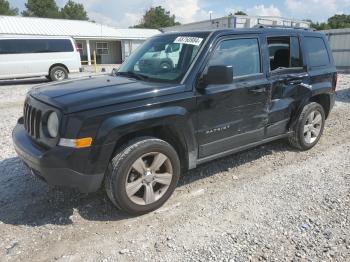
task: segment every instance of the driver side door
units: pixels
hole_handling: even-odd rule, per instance
[[[268,122],[268,111],[270,84],[263,72],[262,53],[259,36],[250,36],[244,37],[228,37],[224,38],[219,41],[206,64],[203,74],[204,76],[210,65],[219,65],[232,66],[234,78],[231,84],[210,84],[203,88],[197,89],[197,134],[196,134],[199,147],[198,157],[200,161],[209,157],[225,155],[227,153],[242,146],[262,140],[264,137],[265,128]]]

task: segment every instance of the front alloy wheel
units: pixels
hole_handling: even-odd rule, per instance
[[[149,137],[144,137],[131,141],[120,148],[111,161],[106,175],[105,184],[107,195],[116,207],[132,215],[138,215],[150,212],[158,208],[164,204],[175,190],[180,174],[180,163],[178,155],[175,149],[168,143],[160,139]]]
[[[145,154],[136,160],[132,166],[127,177],[126,186],[126,191],[128,196],[130,200],[136,204],[141,205],[148,205],[153,203],[159,200],[165,194],[169,187],[171,183],[173,176],[173,168],[171,162],[168,157],[163,154],[159,152],[153,152],[151,153]]]

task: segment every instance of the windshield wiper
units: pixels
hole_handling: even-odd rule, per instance
[[[145,75],[136,73],[133,71],[128,71],[126,72],[117,72],[116,75],[119,76],[124,76],[134,78],[140,80],[145,80],[149,79],[149,77]]]

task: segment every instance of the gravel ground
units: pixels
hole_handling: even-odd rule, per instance
[[[336,105],[327,122],[324,135],[318,145],[308,152],[299,152],[287,147],[282,140],[206,164],[184,175],[174,195],[161,209],[149,214],[134,218],[123,215],[114,209],[103,192],[87,195],[67,189],[55,189],[32,177],[15,154],[11,141],[11,131],[21,113],[24,95],[28,89],[42,80],[30,80],[11,82],[0,82],[0,221],[0,261],[194,261],[234,261],[259,260],[278,261],[282,260],[305,261],[350,261],[350,143],[349,139],[350,119],[350,75],[341,75],[339,80]]]

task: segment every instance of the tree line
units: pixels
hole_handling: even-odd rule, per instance
[[[25,4],[25,10],[21,11],[21,16],[32,17],[56,18],[82,20],[90,20],[83,5],[75,2],[72,0],[68,0],[64,7],[59,8],[54,0],[28,0]],[[138,24],[133,26],[135,28],[159,28],[172,26],[181,24],[175,19],[177,18],[161,6],[156,6],[148,9],[140,20]],[[308,19],[304,20],[311,23],[311,27],[320,30],[344,28],[350,28],[350,15],[343,14],[339,15],[335,15],[327,19],[327,22],[314,22]],[[19,9],[10,5],[8,0],[0,0],[0,15],[19,15]],[[238,11],[234,15],[248,15],[242,11]]]
[[[305,20],[311,23],[311,27],[316,29],[319,30],[337,29],[346,28],[350,28],[350,15],[342,14],[340,15],[335,15],[329,18],[328,18],[327,22],[321,22],[323,23],[316,22],[316,23],[310,20]]]
[[[25,9],[21,13],[22,16],[27,17],[57,18],[79,20],[89,20],[87,13],[83,5],[75,2],[72,0],[68,0],[64,7],[60,8],[56,4],[55,0],[28,0],[25,4]],[[8,0],[0,0],[0,15],[7,15],[12,16],[19,15],[19,9],[11,6],[10,5]]]

